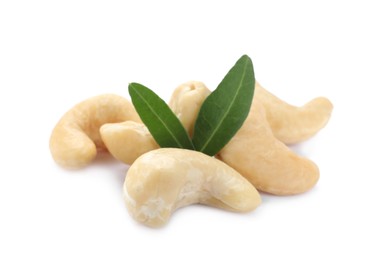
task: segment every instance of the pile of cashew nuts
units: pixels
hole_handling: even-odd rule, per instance
[[[329,100],[322,97],[316,98],[301,107],[295,107],[281,100],[263,88],[256,82],[254,99],[249,114],[241,128],[225,147],[216,156],[211,157],[196,151],[174,148],[160,148],[140,119],[130,101],[117,95],[107,94],[94,97],[77,104],[62,117],[53,130],[50,140],[50,150],[54,160],[61,166],[67,168],[79,168],[88,165],[100,150],[108,151],[117,159],[130,166],[124,184],[124,199],[129,212],[134,219],[148,226],[155,227],[164,225],[176,209],[195,203],[199,203],[238,212],[246,212],[254,210],[262,201],[258,191],[279,195],[289,195],[302,193],[312,188],[319,180],[319,170],[316,164],[310,160],[296,154],[288,148],[287,144],[299,143],[313,136],[326,125],[330,117],[333,107]],[[196,118],[201,105],[211,91],[201,82],[191,81],[177,87],[173,93],[169,105],[191,136]]]

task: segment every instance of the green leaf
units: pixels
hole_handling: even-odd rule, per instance
[[[134,106],[144,124],[146,125],[153,137],[159,145],[161,147],[171,147],[195,150],[188,134],[182,124],[176,116],[162,99],[147,87],[137,83],[129,83],[129,92]]]
[[[207,98],[202,105],[197,118],[194,129],[193,144],[197,150],[212,156],[219,152],[230,140],[240,128],[248,115],[251,105],[254,93],[255,78],[251,59],[247,55],[243,55],[230,70],[215,90]]]

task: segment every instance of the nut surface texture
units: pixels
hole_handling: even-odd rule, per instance
[[[172,212],[181,207],[191,204],[199,203],[238,212],[247,212],[253,210],[262,202],[258,192],[249,182],[233,169],[219,160],[199,152],[189,150],[173,148],[161,148],[145,154],[138,158],[129,169],[124,184],[124,194],[125,202],[129,212],[135,220],[149,226],[156,227],[164,225],[168,220]]]
[[[319,169],[313,162],[294,153],[283,143],[275,138],[265,116],[265,111],[261,103],[255,97],[250,112],[242,127],[224,148],[218,153],[217,157],[238,171],[259,190],[277,195],[289,195],[301,193],[307,191],[315,185],[319,178]]]
[[[91,162],[96,155],[97,149],[104,149],[105,147],[100,135],[99,130],[101,126],[106,123],[117,122],[128,120],[140,121],[139,117],[131,103],[126,99],[120,96],[112,94],[105,94],[90,98],[76,105],[64,114],[53,130],[50,139],[50,149],[53,159],[61,166],[67,168],[79,168],[85,166]]]
[[[330,118],[333,108],[332,104],[326,97],[318,97],[305,104],[304,106],[299,107],[293,106],[283,101],[263,88],[258,82],[256,82],[255,89],[255,98],[262,103],[265,109],[267,119],[275,137],[286,144],[292,144],[307,140],[308,139],[313,136],[326,125]]]
[[[109,152],[117,159],[125,163],[130,165],[140,156],[145,153],[155,149],[158,149],[159,147],[147,128],[143,123],[129,121],[118,123],[111,123],[103,125],[100,130],[102,138]]]
[[[189,81],[177,87],[174,91],[169,102],[169,106],[182,123],[186,130],[191,137],[193,135],[194,125],[200,109],[202,104],[207,97],[211,92],[202,82],[196,81]]]

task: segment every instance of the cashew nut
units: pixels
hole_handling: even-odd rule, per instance
[[[216,156],[239,172],[259,190],[278,195],[288,195],[301,193],[306,191],[313,187],[319,178],[319,169],[313,162],[294,153],[283,143],[275,138],[269,125],[266,119],[265,111],[261,103],[256,97],[253,102],[249,115],[243,125],[236,134],[224,148]]]
[[[202,104],[207,97],[211,92],[202,82],[194,81],[189,81],[177,87],[174,91],[169,102],[169,106],[182,123],[186,130],[191,137],[193,134],[194,126],[197,116]]]
[[[144,124],[131,121],[128,121],[120,123],[111,123],[103,125],[100,129],[102,139],[110,153],[117,159],[125,163],[130,165],[141,155],[152,150],[159,148],[159,147],[147,128]]]
[[[295,107],[281,100],[266,90],[256,81],[255,90],[255,96],[264,106],[268,122],[276,138],[287,144],[291,144],[300,142],[310,138],[326,125],[330,117],[333,107],[332,103],[327,98],[319,97],[312,100],[301,107]]]
[[[233,169],[222,162],[199,152],[189,150],[173,148],[162,148],[146,153],[137,159],[128,171],[124,185],[124,199],[129,212],[137,221],[149,226],[156,227],[164,225],[168,220],[172,212],[179,208],[192,204],[199,203],[214,206],[220,208],[238,212],[245,212],[253,210],[262,202],[258,192],[249,182]]]
[[[105,148],[100,136],[99,129],[101,125],[111,122],[119,122],[127,120],[132,120],[140,122],[139,117],[132,105],[128,100],[117,95],[110,94],[106,94],[93,97],[78,104],[64,114],[53,130],[50,139],[50,150],[53,157],[56,162],[63,167],[68,168],[77,168],[85,166],[93,160],[97,152],[97,148],[101,149]]]
[[[255,96],[263,105],[265,109],[268,122],[276,138],[287,144],[291,144],[300,142],[310,138],[326,125],[330,117],[333,107],[331,103],[327,98],[321,97],[316,98],[301,107],[292,106],[281,100],[266,90],[256,81],[255,90]],[[191,136],[192,136],[195,121],[201,105],[205,99],[211,92],[202,82],[190,81],[178,87],[174,92],[169,103],[169,105],[181,121]]]

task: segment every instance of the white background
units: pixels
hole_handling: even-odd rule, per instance
[[[0,161],[0,259],[234,259],[381,259],[382,224],[381,201],[382,195],[381,146],[382,28],[380,1],[191,1],[40,1],[1,0],[0,5]],[[50,157],[48,142],[51,130],[63,113],[79,101],[98,94],[110,92],[128,97],[127,86],[132,80],[147,85],[167,101],[176,86],[188,80],[201,80],[213,90],[231,66],[244,53],[252,57],[257,80],[267,89],[292,104],[300,105],[317,96],[327,96],[335,105],[331,121],[316,137],[292,149],[315,161],[320,167],[321,177],[317,186],[307,193],[298,196],[280,197],[263,194],[263,203],[254,213],[237,214],[203,206],[195,205],[178,210],[163,229],[150,229],[133,221],[125,208],[122,197],[122,185],[127,167],[106,155],[99,156],[93,164],[79,171],[67,171],[57,166]]]

